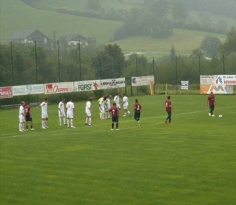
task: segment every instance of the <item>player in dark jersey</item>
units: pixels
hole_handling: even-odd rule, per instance
[[[213,93],[214,92],[211,92],[207,99],[207,106],[209,106],[210,112],[209,111],[209,116],[210,116],[214,117],[213,110],[214,112],[215,102],[215,97]]]
[[[134,108],[134,118],[138,123],[139,126],[140,124],[140,116],[141,112],[140,114],[142,107],[141,105],[138,101],[138,99],[135,99]]]
[[[26,123],[25,121],[26,129],[27,132],[28,130],[28,122],[30,122],[31,128],[31,130],[34,130],[33,126],[33,122],[31,114],[31,107],[29,102],[28,102],[25,107],[25,119]]]
[[[175,109],[171,104],[171,100],[169,99],[172,97],[168,96],[166,102],[165,100],[165,105],[166,111],[168,115],[165,121],[165,123],[169,122],[169,124],[173,124],[171,122],[172,108]]]
[[[115,102],[114,102],[112,107],[110,108],[109,112],[111,113],[112,117],[112,126],[111,130],[114,130],[114,123],[116,123],[116,130],[120,130],[118,128],[119,114],[119,108],[117,107]]]

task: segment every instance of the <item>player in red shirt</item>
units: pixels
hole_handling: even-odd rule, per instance
[[[26,127],[26,131],[28,131],[28,122],[30,122],[31,128],[31,130],[34,130],[33,126],[33,122],[31,114],[30,110],[31,112],[31,107],[29,102],[28,102],[25,107],[25,118],[26,124],[25,122]]]
[[[135,99],[134,108],[134,118],[138,123],[139,126],[140,124],[140,112],[142,108],[141,104],[138,102],[138,99]]]
[[[112,117],[112,126],[111,130],[114,130],[114,123],[116,123],[116,130],[120,130],[118,128],[119,114],[119,108],[117,107],[115,102],[114,102],[112,107],[110,108],[109,112],[111,113]]]
[[[165,105],[166,111],[168,115],[165,121],[165,123],[169,122],[169,124],[173,124],[171,122],[172,108],[175,109],[171,104],[171,100],[169,99],[172,97],[168,96],[166,102],[165,100]]]
[[[215,101],[215,97],[213,93],[214,92],[211,92],[207,99],[207,107],[208,105],[210,109],[209,116],[210,116],[214,117],[213,110],[214,112]]]

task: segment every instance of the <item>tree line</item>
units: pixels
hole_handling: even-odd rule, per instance
[[[10,43],[0,44],[0,86],[21,85],[39,83],[62,82],[112,78],[138,76],[143,76],[153,74],[155,75],[156,82],[161,83],[177,84],[182,80],[188,80],[192,83],[199,84],[199,75],[236,74],[236,30],[233,26],[227,33],[226,39],[224,43],[220,43],[215,37],[206,36],[199,48],[195,48],[189,56],[178,54],[173,45],[170,49],[170,54],[157,59],[153,59],[150,63],[144,55],[132,54],[126,58],[119,45],[115,44],[102,45],[98,46],[92,45],[80,48],[80,46],[70,49],[60,46],[55,50],[38,46],[36,42],[32,44]]]

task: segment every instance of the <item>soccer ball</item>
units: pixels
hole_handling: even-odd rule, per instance
[[[220,118],[224,117],[220,114],[219,117]]]

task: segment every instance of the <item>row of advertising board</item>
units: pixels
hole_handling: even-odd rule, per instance
[[[33,94],[57,94],[64,93],[77,92],[88,91],[101,90],[115,88],[121,88],[126,86],[125,82],[125,78],[115,78],[111,79],[91,80],[84,81],[68,82],[49,83],[47,84],[40,84],[22,85],[16,86],[0,87],[0,99],[6,98],[10,98],[14,96],[28,95]],[[151,81],[153,84],[154,82],[154,76],[142,76],[140,77],[132,77],[131,80],[131,85],[134,86],[140,86],[149,85]]]

